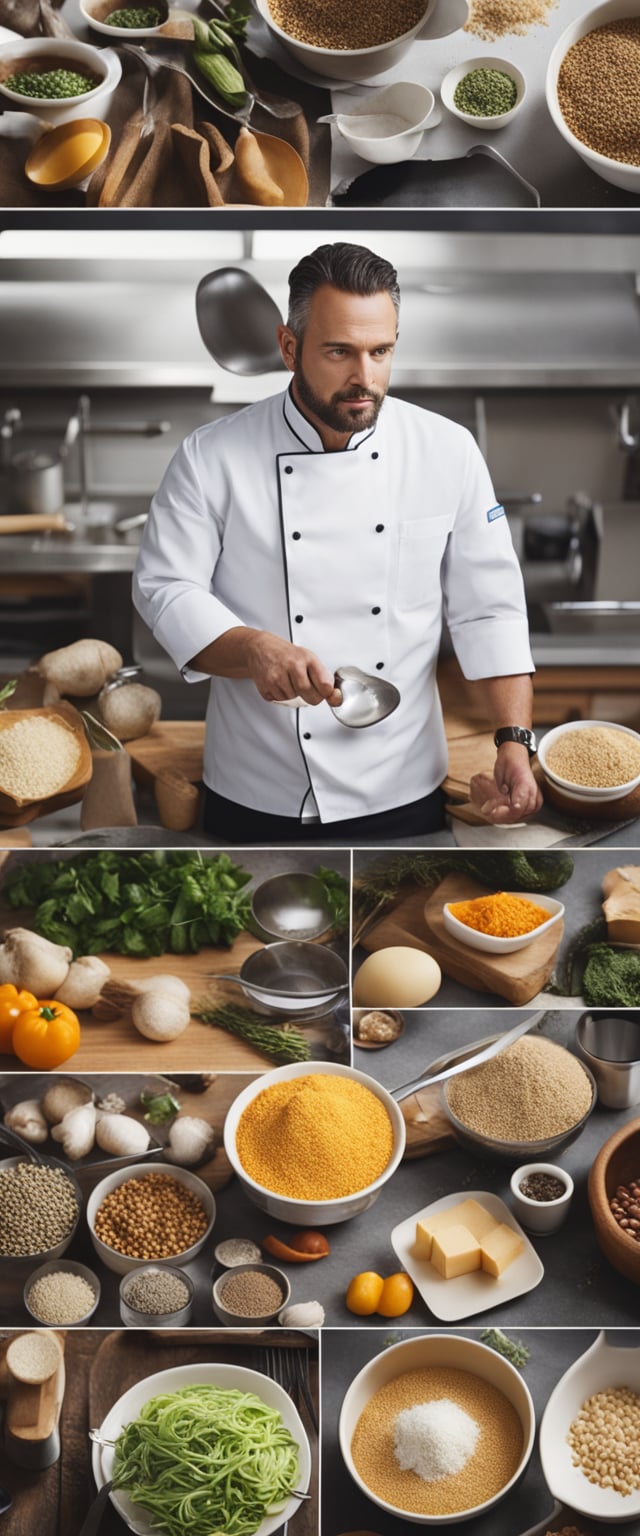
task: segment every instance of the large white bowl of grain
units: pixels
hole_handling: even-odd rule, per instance
[[[370,1207],[401,1161],[405,1146],[405,1122],[399,1106],[382,1085],[354,1068],[326,1062],[294,1063],[261,1075],[238,1095],[228,1111],[224,1128],[225,1152],[246,1195],[256,1206],[289,1225],[323,1226],[351,1219]]]
[[[322,5],[309,5],[308,0],[254,0],[256,9],[274,36],[301,65],[315,73],[338,80],[356,81],[378,76],[394,67],[407,53],[414,42],[448,35],[462,27],[468,18],[469,0],[346,0],[323,0]]]
[[[30,709],[0,710],[0,816],[5,814],[10,817],[28,806],[62,795],[77,795],[92,776],[92,756],[80,716],[72,706],[63,701],[54,706]]]
[[[481,1343],[455,1334],[432,1334],[410,1338],[380,1352],[356,1375],[343,1400],[339,1422],[339,1447],[350,1475],[362,1493],[390,1515],[415,1523],[440,1527],[483,1516],[507,1495],[523,1476],[531,1456],[535,1437],[535,1411],[531,1396],[519,1372],[508,1361]],[[401,1469],[394,1450],[395,1424],[399,1412],[433,1401],[442,1415],[454,1405],[473,1420],[479,1431],[472,1454],[459,1471],[427,1480],[414,1471]]]
[[[617,187],[640,194],[640,0],[608,0],[587,11],[564,30],[551,54],[546,75],[546,98],[551,117],[562,136],[596,174]]]
[[[588,803],[621,799],[635,790],[640,784],[640,734],[628,727],[600,720],[582,720],[562,724],[547,732],[538,745],[538,760],[545,776],[554,785],[572,797]]]

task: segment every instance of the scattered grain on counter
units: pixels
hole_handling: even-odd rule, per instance
[[[132,1275],[124,1290],[124,1300],[131,1309],[147,1316],[157,1317],[178,1312],[188,1305],[190,1298],[190,1291],[185,1281],[178,1276],[160,1269],[150,1269],[144,1272]]]
[[[351,1450],[356,1469],[370,1491],[404,1512],[442,1516],[470,1509],[498,1494],[516,1472],[523,1450],[523,1430],[516,1411],[501,1391],[473,1373],[455,1368],[429,1367],[404,1373],[385,1385],[370,1398],[356,1425]],[[480,1431],[474,1449],[461,1470],[427,1481],[413,1470],[401,1470],[395,1454],[395,1430],[398,1417],[404,1410],[427,1404],[441,1406],[446,1400],[471,1418]]]
[[[249,1318],[275,1315],[284,1304],[284,1293],[281,1287],[273,1277],[261,1271],[255,1270],[242,1270],[236,1273],[231,1273],[219,1290],[220,1299],[224,1308],[235,1315]]]
[[[547,762],[551,771],[576,786],[601,788],[614,787],[630,782],[640,773],[640,741],[619,731],[606,727],[594,726],[565,733],[552,744],[547,755]]]
[[[208,1223],[206,1214],[198,1196],[170,1175],[159,1173],[149,1173],[140,1178],[130,1178],[111,1191],[105,1198],[96,1213],[94,1225],[96,1234],[106,1245],[131,1258],[149,1260],[174,1257],[188,1249],[205,1234]]]
[[[488,935],[501,938],[520,936],[533,930],[549,920],[549,911],[522,897],[501,891],[491,895],[448,904],[448,909],[455,918],[466,926]]]
[[[73,1325],[85,1317],[93,1308],[96,1298],[94,1287],[82,1276],[72,1272],[60,1270],[40,1276],[31,1286],[28,1293],[28,1306],[41,1323],[51,1326]]]
[[[62,1357],[61,1347],[55,1336],[49,1335],[44,1331],[26,1332],[11,1340],[6,1353],[6,1362],[11,1374],[17,1379],[25,1383],[37,1384],[48,1380],[58,1368]]]
[[[562,1047],[544,1038],[525,1035],[495,1058],[449,1081],[445,1088],[448,1105],[462,1124],[483,1135],[508,1142],[535,1142],[567,1132],[581,1120],[592,1105],[592,1085],[579,1060]]]
[[[555,8],[557,0],[471,0],[469,17],[463,29],[488,42],[492,42],[504,36],[510,35],[525,36],[534,26],[547,25],[550,11]]]
[[[237,1154],[246,1173],[264,1189],[298,1199],[317,1200],[337,1199],[363,1190],[383,1173],[391,1157],[394,1143],[391,1122],[385,1107],[371,1090],[351,1078],[320,1073],[290,1078],[262,1091],[249,1103],[240,1118],[236,1134]]]
[[[21,1163],[12,1168],[0,1170],[0,1256],[17,1257],[45,1253],[65,1240],[72,1231],[78,1215],[78,1203],[73,1186],[62,1170],[29,1163]]]
[[[589,32],[569,49],[560,66],[557,89],[560,109],[570,131],[591,149],[610,159],[630,165],[640,165],[640,18],[629,18],[607,23]]]
[[[23,718],[0,731],[0,790],[19,799],[33,799],[44,798],[57,792],[71,779],[77,768],[80,758],[80,746],[73,732],[63,724],[53,719],[34,715]]]
[[[402,35],[420,23],[427,9],[427,0],[351,0],[350,5],[341,0],[269,0],[269,8],[272,19],[287,35],[304,43],[331,49],[361,49],[380,45]]]
[[[589,1482],[601,1488],[612,1490],[625,1497],[640,1488],[640,1396],[626,1385],[600,1391],[591,1396],[583,1405],[570,1427],[567,1438],[574,1466],[578,1466]]]

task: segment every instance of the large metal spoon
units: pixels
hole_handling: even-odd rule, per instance
[[[432,1074],[427,1073],[395,1089],[390,1090],[392,1097],[399,1102],[421,1090],[466,1072],[496,1057],[522,1036],[536,1026],[544,1018],[544,1011],[540,1011],[529,1016],[509,1031],[463,1060]]]
[[[196,314],[201,337],[206,348],[217,363],[227,371],[244,376],[251,376],[285,369],[277,340],[277,329],[282,323],[282,317],[276,304],[264,287],[245,269],[233,267],[221,267],[205,276],[199,283],[196,294]]]

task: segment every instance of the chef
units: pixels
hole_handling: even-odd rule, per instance
[[[522,580],[504,513],[473,437],[456,423],[387,395],[397,334],[400,297],[396,272],[386,260],[359,246],[338,242],[317,248],[291,271],[288,320],[279,330],[279,345],[292,379],[287,390],[196,430],[180,446],[151,505],[134,578],[134,601],[143,618],[188,682],[211,678],[203,771],[207,790],[205,833],[224,843],[405,839],[443,826],[441,783],[447,771],[447,748],[435,678],[443,613],[465,678],[478,680],[496,736],[496,772],[474,778],[472,795],[490,822],[519,822],[539,808],[540,795],[530,770],[532,669]],[[335,668],[349,665],[394,682],[402,698],[396,711],[370,729],[345,729],[328,706],[340,704]]]

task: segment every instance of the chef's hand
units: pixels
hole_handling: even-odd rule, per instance
[[[471,801],[491,824],[504,825],[520,822],[533,815],[539,810],[543,802],[543,797],[532,773],[528,753],[525,747],[509,741],[498,748],[493,778],[489,774],[480,773],[473,776],[470,783]]]
[[[261,631],[251,638],[246,647],[246,661],[248,673],[263,699],[268,702],[281,702],[299,697],[307,704],[316,705],[326,701],[333,707],[342,703],[342,694],[335,686],[334,676],[314,653],[266,631]]]

